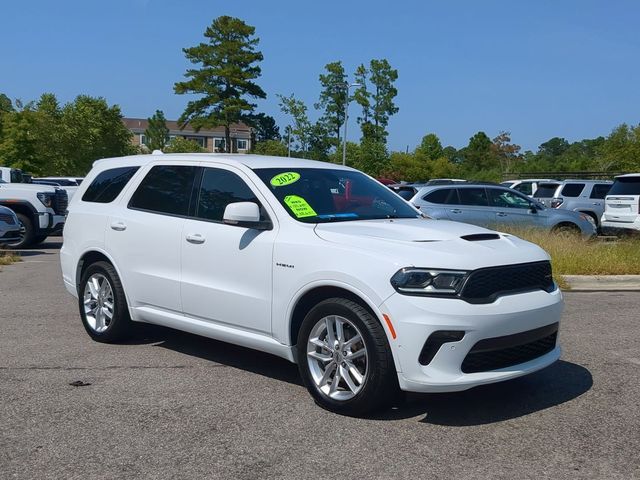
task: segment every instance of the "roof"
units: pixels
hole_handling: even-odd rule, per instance
[[[632,174],[628,174],[620,175],[613,178],[621,178],[636,177],[640,177],[640,173],[630,173]]]
[[[237,166],[245,166],[252,169],[261,168],[283,168],[281,169],[310,168],[341,169],[352,170],[352,168],[332,163],[288,157],[282,157],[261,155],[247,154],[207,153],[187,153],[165,154],[160,153],[158,154],[148,154],[102,159],[94,162],[94,167],[98,164],[109,163],[112,167],[129,166],[143,166],[154,161],[205,161],[217,162]]]
[[[177,135],[188,135],[212,137],[220,137],[224,136],[225,131],[223,126],[212,128],[202,128],[197,131],[188,124],[182,130],[178,121],[172,120],[165,120],[170,134]],[[136,118],[123,118],[122,120],[126,127],[135,133],[143,133],[148,127],[148,119]],[[250,138],[252,128],[243,123],[235,123],[230,126],[231,135],[236,138]]]

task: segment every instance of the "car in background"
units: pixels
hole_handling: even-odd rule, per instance
[[[558,209],[570,210],[586,214],[595,227],[599,227],[600,219],[604,211],[604,200],[611,187],[614,182],[607,180],[578,180],[573,179],[569,180],[544,182],[540,184],[533,196],[536,200],[548,207]]]
[[[418,190],[416,186],[407,184],[392,184],[386,186],[404,199],[408,201],[413,198]]]
[[[619,229],[640,231],[640,173],[635,173],[615,177],[614,182],[611,188],[605,198],[605,209],[602,216],[601,225],[603,229]]]
[[[421,188],[410,201],[430,218],[452,220],[493,229],[500,229],[508,227],[545,229],[555,233],[563,233],[580,234],[585,237],[590,237],[596,234],[596,229],[585,214],[569,211],[548,208],[523,194],[512,189],[498,185],[468,183],[452,186],[429,186]]]
[[[539,183],[544,182],[551,182],[555,180],[551,179],[523,179],[521,180],[510,180],[502,182],[501,181],[501,185],[511,188],[524,194],[530,197],[535,193],[538,187]]]
[[[67,192],[70,201],[78,188],[79,184],[80,184],[75,177],[40,177],[38,178],[32,178],[31,183],[58,186],[65,189]]]
[[[421,185],[427,186],[438,185],[448,185],[460,183],[464,183],[468,182],[468,181],[464,179],[444,178],[441,178],[437,179],[431,179]]]
[[[6,207],[0,206],[0,244],[8,242],[14,242],[20,240],[21,230],[21,226],[17,216],[12,210]]]

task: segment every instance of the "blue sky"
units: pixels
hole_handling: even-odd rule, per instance
[[[318,75],[326,63],[340,59],[351,73],[359,63],[386,57],[399,72],[397,104],[401,110],[390,121],[389,148],[396,150],[413,149],[425,133],[436,132],[445,145],[464,146],[471,135],[481,129],[493,138],[500,130],[510,131],[515,142],[530,150],[553,136],[562,136],[571,141],[608,134],[618,123],[640,123],[640,2],[633,0],[527,0],[355,1],[173,0],[45,1],[3,2],[0,35],[0,91],[12,98],[35,99],[44,91],[54,92],[63,103],[82,93],[105,97],[109,102],[119,104],[125,116],[146,117],[161,108],[169,119],[178,118],[188,98],[173,94],[173,83],[181,79],[188,65],[180,48],[197,44],[213,18],[224,14],[237,16],[256,27],[264,57],[261,85],[268,94],[267,100],[259,102],[259,110],[276,117],[282,129],[287,122],[278,109],[276,94],[294,93],[311,107],[318,97]],[[352,122],[350,139],[360,132]],[[357,105],[351,104],[351,114],[354,119]]]

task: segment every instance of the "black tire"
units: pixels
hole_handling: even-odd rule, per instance
[[[17,213],[16,216],[17,216],[22,228],[21,236],[19,240],[7,243],[6,245],[10,248],[15,249],[22,249],[31,246],[33,243],[35,235],[33,222],[29,217],[21,213]]]
[[[559,236],[568,238],[580,236],[581,232],[580,228],[576,225],[571,223],[564,223],[566,224],[561,224],[555,227],[551,232]]]
[[[128,307],[123,287],[118,275],[113,266],[107,262],[101,261],[92,264],[86,268],[82,276],[79,287],[79,308],[80,314],[84,328],[92,339],[99,342],[108,343],[113,343],[124,340],[132,333],[132,322],[129,315]],[[113,295],[113,314],[105,330],[100,332],[95,330],[91,325],[87,318],[85,311],[84,296],[85,288],[90,278],[96,274],[102,276],[109,282]]]
[[[392,355],[385,331],[379,321],[366,309],[356,302],[342,298],[330,298],[319,303],[308,312],[303,321],[298,335],[297,344],[298,368],[304,384],[318,405],[332,412],[352,416],[360,416],[390,407],[392,402],[397,398],[399,392],[398,379]],[[307,344],[313,329],[320,320],[331,315],[338,315],[352,322],[360,333],[367,353],[367,371],[361,388],[355,396],[346,400],[336,400],[321,391],[312,376],[307,358]]]
[[[48,237],[48,235],[37,235],[39,236],[35,236],[31,245],[33,246],[38,245],[45,241]]]

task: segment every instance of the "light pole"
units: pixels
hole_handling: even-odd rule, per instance
[[[346,165],[346,155],[347,133],[348,116],[349,94],[349,87],[357,87],[362,85],[358,83],[354,83],[350,84],[345,82],[345,89],[346,93],[345,102],[345,112],[344,123],[343,146],[343,155],[342,162],[343,166]]]

